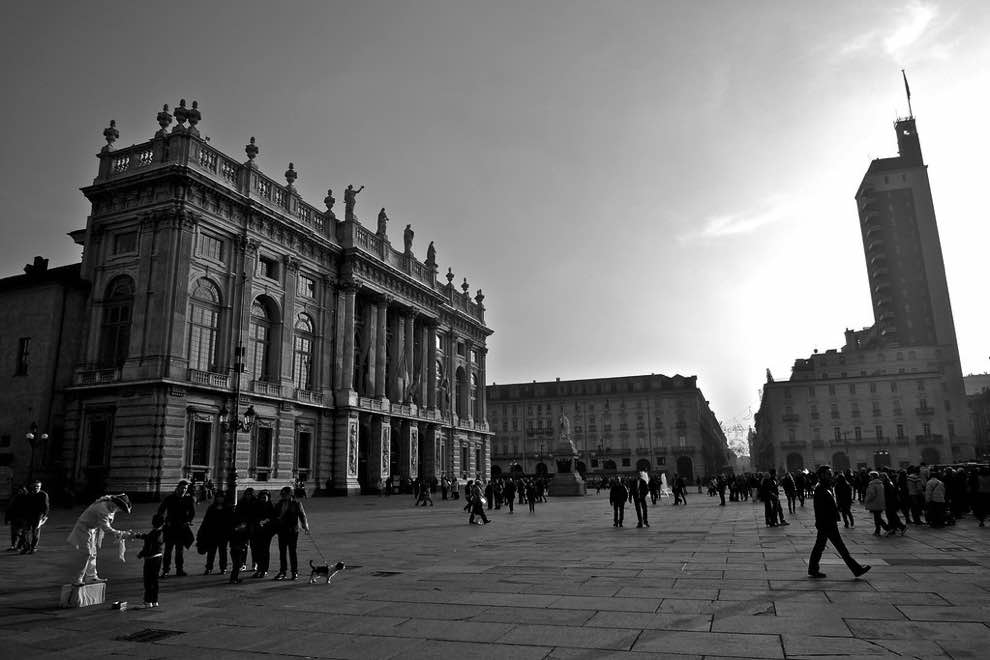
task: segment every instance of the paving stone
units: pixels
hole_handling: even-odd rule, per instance
[[[498,641],[502,643],[515,644],[545,644],[557,647],[574,647],[586,649],[600,649],[629,650],[640,634],[640,630],[635,630],[562,626],[528,625],[521,625],[514,628]]]
[[[723,633],[680,632],[676,631],[644,631],[633,647],[634,651],[660,654],[673,653],[698,653],[703,655],[718,654],[749,658],[785,658],[778,635]]]

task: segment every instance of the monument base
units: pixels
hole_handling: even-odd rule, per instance
[[[61,589],[60,608],[71,608],[84,607],[92,605],[104,604],[106,595],[106,582],[95,582],[83,584],[64,584]]]
[[[586,493],[586,485],[584,481],[577,472],[557,472],[550,481],[550,495],[554,497],[584,496]]]

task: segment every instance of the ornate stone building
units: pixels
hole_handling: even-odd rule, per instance
[[[855,195],[876,324],[861,331],[847,330],[844,348],[796,360],[789,381],[775,382],[768,372],[756,421],[756,433],[752,456],[755,468],[799,469],[827,463],[838,468],[949,462],[973,458],[975,448],[969,430],[969,415],[930,186],[913,117],[898,119],[894,124],[899,150],[898,157],[875,159],[870,165]]]
[[[399,480],[444,473],[488,473],[490,450],[484,386],[487,336],[482,291],[471,297],[467,280],[455,287],[453,272],[438,282],[435,250],[430,242],[425,262],[414,256],[412,227],[406,227],[401,250],[393,248],[385,209],[379,213],[377,231],[363,225],[355,213],[359,188],[347,187],[344,218],[335,216],[331,191],[322,210],[302,201],[294,185],[299,175],[290,162],[282,184],[262,172],[257,163],[260,150],[252,136],[243,162],[216,149],[199,134],[200,110],[182,102],[172,116],[166,107],[158,116],[160,129],[150,140],[122,149],[113,147],[119,133],[111,121],[94,182],[82,190],[93,207],[85,228],[70,234],[84,248],[80,276],[89,288],[74,335],[79,349],[68,351],[73,367],[66,381],[56,376],[51,387],[64,400],[52,415],[52,452],[58,471],[90,490],[114,489],[151,497],[168,492],[181,477],[226,484],[236,471],[236,485],[274,488],[299,480],[317,489],[349,494],[376,490],[389,474]]]
[[[728,448],[725,435],[697,384],[697,377],[645,375],[569,381],[538,382],[488,386],[491,428],[495,435],[492,462],[497,471],[507,472],[520,469],[529,474],[551,473],[556,470],[553,452],[559,441],[562,422],[570,426],[570,436],[579,454],[578,471],[584,473],[632,473],[637,470],[664,471],[693,479],[699,475],[710,475],[728,467]]]

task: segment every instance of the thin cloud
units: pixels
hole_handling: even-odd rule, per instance
[[[836,57],[842,59],[855,56],[865,52],[874,52],[880,49],[895,60],[902,60],[906,50],[936,31],[936,19],[939,13],[936,6],[915,0],[904,6],[899,13],[901,17],[891,33],[875,28],[854,36],[838,44],[834,50]]]
[[[767,200],[761,207],[747,212],[723,214],[712,216],[705,221],[701,230],[697,232],[687,234],[680,237],[680,241],[700,240],[714,240],[723,238],[748,234],[768,225],[777,223],[791,217],[792,205],[789,200],[778,197]]]
[[[907,16],[894,32],[884,39],[884,47],[888,54],[896,57],[905,49],[912,45],[922,38],[937,14],[937,7],[923,4],[919,2],[913,2],[905,8]]]

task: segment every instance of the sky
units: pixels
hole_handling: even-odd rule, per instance
[[[988,371],[986,257],[990,228],[982,203],[988,142],[981,113],[990,107],[990,6],[983,2],[739,2],[418,0],[406,2],[37,2],[7,4],[0,32],[3,150],[0,160],[0,276],[15,275],[38,254],[57,266],[78,262],[81,251],[65,234],[85,225],[89,205],[79,190],[95,178],[103,129],[115,118],[123,147],[150,139],[161,104],[197,99],[204,118],[198,127],[219,150],[243,160],[248,138],[257,137],[259,168],[277,180],[293,161],[302,198],[321,208],[327,188],[365,185],[356,212],[371,227],[379,207],[387,207],[393,232],[411,223],[419,258],[434,240],[440,269],[484,290],[490,336],[487,372],[489,384],[658,373],[694,375],[716,415],[730,431],[751,426],[766,368],[783,380],[796,358],[843,345],[843,331],[874,322],[854,195],[871,158],[897,155],[893,119],[909,114],[900,69],[907,69],[915,115],[932,186],[964,374]]]

